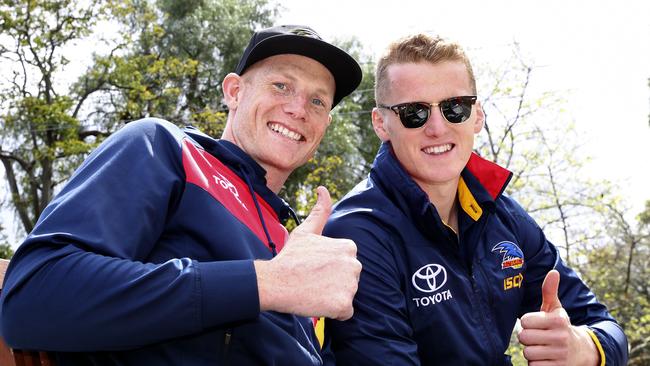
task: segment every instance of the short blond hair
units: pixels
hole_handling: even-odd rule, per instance
[[[435,64],[446,61],[460,61],[464,63],[468,72],[473,93],[476,94],[476,83],[474,73],[469,59],[462,48],[459,44],[442,38],[438,36],[432,37],[425,34],[415,34],[417,35],[408,36],[390,44],[386,52],[379,60],[377,64],[375,76],[375,99],[377,103],[381,103],[386,96],[388,85],[388,79],[387,70],[390,65],[404,63],[411,63],[426,62]]]

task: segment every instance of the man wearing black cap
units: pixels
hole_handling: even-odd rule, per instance
[[[332,207],[327,189],[317,188],[319,198],[309,217],[289,235],[281,224],[294,212],[276,195],[291,172],[311,158],[331,121],[330,110],[358,86],[362,76],[358,64],[345,52],[323,41],[312,29],[301,26],[279,26],[255,32],[234,73],[225,76],[222,87],[229,112],[222,140],[216,140],[191,128],[183,130],[161,119],[148,119],[127,124],[91,154],[47,208],[10,263],[0,301],[1,333],[11,347],[52,351],[59,365],[74,364],[113,365],[246,365],[250,364],[317,365],[325,364],[310,316],[349,319],[361,267],[355,257],[357,248],[351,240],[327,238],[319,235]]]

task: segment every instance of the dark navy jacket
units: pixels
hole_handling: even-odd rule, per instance
[[[130,123],[109,138],[89,156],[63,189],[44,211],[35,227],[11,260],[1,298],[1,330],[8,344],[14,348],[56,351],[57,364],[132,365],[321,365],[322,360],[312,321],[306,318],[260,310],[253,259],[272,259],[270,240],[280,250],[289,235],[279,221],[286,219],[289,207],[266,187],[265,171],[238,147],[226,141],[215,140],[192,129],[184,131],[165,121],[149,119]]]
[[[541,285],[548,271],[554,268],[561,273],[559,296],[574,325],[588,325],[600,351],[608,365],[625,365],[627,358],[627,340],[620,327],[575,273],[562,262],[555,247],[546,239],[541,229],[516,202],[501,193],[510,178],[509,172],[473,154],[462,174],[458,189],[460,207],[458,236],[443,223],[426,195],[398,163],[389,144],[385,143],[379,151],[368,179],[360,183],[337,204],[325,228],[324,235],[353,239],[358,247],[358,257],[363,266],[358,291],[354,300],[354,317],[347,322],[328,321],[324,328],[339,365],[510,365],[509,357],[505,354],[516,319],[528,312],[539,311],[541,303]]]

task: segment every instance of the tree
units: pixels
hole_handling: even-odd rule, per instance
[[[104,0],[8,1],[1,4],[2,30],[8,36],[0,39],[2,62],[13,71],[0,97],[2,107],[0,139],[0,158],[5,169],[13,207],[20,218],[24,231],[29,232],[57,189],[70,175],[92,148],[125,123],[141,117],[160,116],[182,125],[192,121],[212,136],[220,136],[226,116],[220,102],[219,84],[223,75],[234,68],[236,61],[255,27],[269,25],[276,11],[263,0],[196,0],[192,1],[170,0],[151,1],[145,0],[121,1]],[[101,38],[105,54],[95,53],[92,66],[73,85],[64,85],[61,80],[68,61],[64,53],[65,47],[79,40],[86,39],[100,22],[123,25],[117,38]]]
[[[629,222],[625,214],[628,210],[615,202],[606,204],[606,208],[603,212],[604,219],[608,222],[607,235],[600,238],[601,246],[596,250],[588,250],[582,253],[592,265],[582,265],[582,273],[596,295],[607,303],[611,312],[623,326],[630,345],[630,358],[629,365],[647,365],[650,361],[650,285],[648,280],[650,276],[650,201],[647,201],[645,210],[637,216],[636,223]]]
[[[0,4],[0,61],[4,70],[0,98],[0,158],[6,173],[11,203],[25,231],[29,231],[55,192],[95,145],[125,123],[141,117],[160,116],[181,125],[191,123],[214,137],[221,136],[226,114],[221,101],[220,82],[226,72],[233,69],[254,28],[269,26],[277,11],[264,0],[128,0],[124,1],[102,0],[6,0]],[[515,44],[512,54],[499,65],[476,65],[481,101],[488,115],[485,130],[477,139],[477,152],[515,172],[507,193],[515,197],[543,227],[549,238],[561,248],[564,259],[572,264],[623,324],[631,342],[633,362],[648,363],[648,302],[650,207],[640,216],[638,225],[626,222],[624,205],[614,193],[617,187],[607,182],[590,182],[579,173],[588,158],[582,157],[571,118],[563,111],[564,95],[553,93],[530,94],[537,67],[523,56]],[[314,203],[313,190],[318,185],[326,185],[336,200],[367,175],[379,145],[369,118],[373,105],[374,63],[356,39],[338,42],[362,63],[363,79],[359,88],[333,111],[334,119],[316,155],[306,166],[294,172],[281,192],[304,217]],[[89,37],[102,21],[121,26],[115,38],[103,38],[91,66],[73,84],[63,83],[67,63],[66,46]]]
[[[85,100],[77,95],[61,91],[59,75],[69,61],[62,53],[62,48],[87,35],[102,14],[102,8],[98,1],[87,1],[81,6],[73,0],[39,1],[12,1],[6,0],[0,6],[1,27],[3,35],[0,44],[3,68],[11,72],[2,74],[5,81],[0,92],[0,104],[3,112],[0,116],[0,159],[4,168],[11,196],[11,203],[21,222],[25,231],[30,231],[44,208],[52,198],[57,186],[68,178],[71,170],[94,145],[97,137],[101,137],[102,133],[90,128],[79,120],[77,112]]]
[[[0,223],[0,258],[6,259],[10,259],[13,255],[13,251],[10,244],[7,241],[7,239],[3,232],[4,228]]]
[[[144,0],[130,0],[110,3],[110,11],[122,25],[120,33],[121,43],[115,45],[110,54],[96,57],[94,66],[82,79],[79,84],[104,84],[103,89],[94,107],[95,119],[118,121],[122,123],[145,117],[154,116],[162,117],[180,125],[192,123],[214,136],[220,136],[225,123],[224,107],[221,102],[221,81],[227,72],[234,70],[239,57],[254,29],[270,25],[276,11],[268,6],[266,0],[250,0],[244,1],[222,0],[199,1],[161,0],[155,2]]]
[[[578,132],[564,108],[564,96],[560,93],[545,92],[538,95],[531,95],[531,87],[537,68],[523,56],[515,43],[510,57],[497,66],[493,64],[479,65],[477,71],[480,90],[486,90],[482,102],[488,118],[483,132],[477,139],[478,153],[514,172],[506,193],[514,197],[540,225],[548,238],[560,249],[564,261],[576,270],[623,326],[634,350],[643,356],[632,354],[631,364],[647,364],[648,326],[648,298],[639,295],[648,292],[649,264],[640,253],[647,253],[647,234],[638,233],[625,221],[623,204],[616,194],[617,188],[613,183],[604,181],[594,182],[581,173],[589,159],[581,153]],[[513,333],[510,350],[515,365],[526,365],[521,346]]]
[[[482,103],[488,117],[483,132],[477,139],[477,152],[511,170],[514,174],[507,190],[536,220],[549,238],[562,252],[563,259],[571,266],[579,262],[572,259],[575,251],[589,246],[593,239],[601,237],[605,227],[602,221],[603,200],[616,200],[612,186],[609,182],[592,182],[582,172],[589,159],[581,151],[579,134],[571,117],[566,114],[565,97],[560,92],[543,92],[538,95],[531,95],[531,83],[534,79],[537,68],[521,54],[518,45],[514,44],[509,58],[498,67],[486,65],[479,69],[479,79],[482,83],[481,89],[488,91]]]

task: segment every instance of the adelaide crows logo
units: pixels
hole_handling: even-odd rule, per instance
[[[514,269],[518,269],[522,267],[524,262],[524,257],[523,253],[519,247],[515,243],[508,241],[502,241],[493,247],[492,252],[503,253],[502,264],[501,262],[502,269],[510,268]]]

